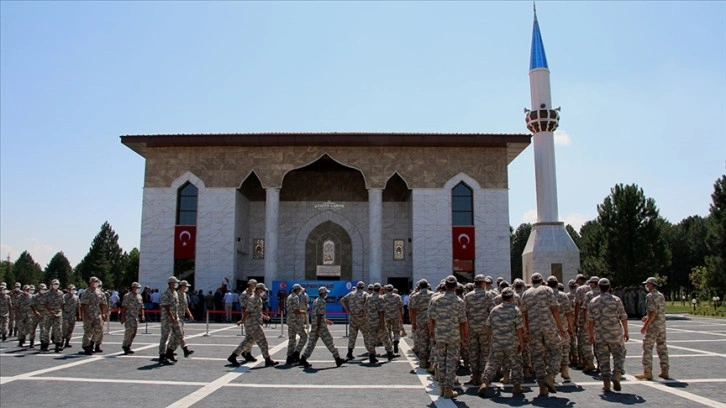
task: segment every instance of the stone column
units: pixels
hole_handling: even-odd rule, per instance
[[[279,197],[280,189],[276,187],[266,187],[265,220],[265,253],[264,257],[265,261],[265,279],[267,287],[271,287],[273,280],[277,279],[278,259],[278,241],[279,219]]]
[[[382,189],[372,188],[368,190],[369,196],[369,283],[381,282],[382,276],[382,195]]]

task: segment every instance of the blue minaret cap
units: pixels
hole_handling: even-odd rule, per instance
[[[534,13],[534,19],[531,50],[530,66],[530,70],[541,68],[548,68],[546,56],[537,18],[536,13],[536,7]]]

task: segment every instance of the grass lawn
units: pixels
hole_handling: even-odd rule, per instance
[[[722,306],[718,308],[714,309],[710,304],[703,302],[700,303],[697,308],[694,314],[692,305],[683,306],[678,302],[673,303],[671,302],[666,302],[666,313],[689,313],[697,315],[705,316],[718,317],[726,317],[726,306]]]

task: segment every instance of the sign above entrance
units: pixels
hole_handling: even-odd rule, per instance
[[[318,276],[329,277],[341,277],[341,265],[317,265],[316,273]]]
[[[317,210],[323,211],[328,210],[340,210],[344,208],[344,204],[335,203],[331,201],[327,201],[327,202],[318,203],[313,206]]]

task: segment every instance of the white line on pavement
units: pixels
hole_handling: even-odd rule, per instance
[[[652,388],[675,395],[693,402],[695,402],[714,408],[726,408],[726,404],[721,403],[680,389],[669,387],[661,382],[645,381],[638,381],[632,376],[627,375],[624,377],[628,380],[634,380],[638,383]],[[675,383],[681,383],[686,381],[672,381]]]
[[[456,408],[456,404],[452,400],[443,398],[438,395],[439,385],[427,371],[426,369],[418,368],[416,359],[409,358],[409,353],[411,350],[406,341],[403,341],[399,343],[399,348],[410,364],[416,375],[434,404],[438,408]]]

